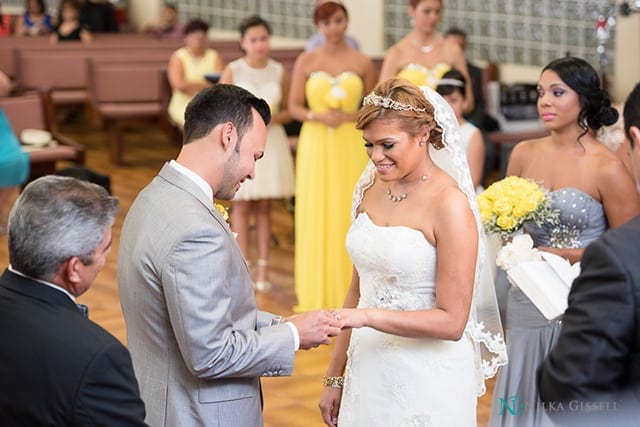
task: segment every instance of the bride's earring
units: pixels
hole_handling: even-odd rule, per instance
[[[423,145],[427,142],[424,140],[420,140],[419,143],[420,146],[425,146]]]

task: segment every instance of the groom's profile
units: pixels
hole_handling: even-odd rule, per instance
[[[253,178],[255,162],[261,158],[265,149],[267,126],[270,120],[269,107],[265,101],[236,86],[217,84],[198,93],[186,108],[183,144],[177,158],[165,164],[159,173],[137,197],[129,210],[122,229],[118,265],[118,281],[129,346],[143,399],[147,404],[147,422],[153,426],[228,425],[259,426],[263,424],[259,377],[292,375],[295,351],[330,343],[330,337],[339,334],[341,324],[325,311],[308,312],[283,319],[273,314],[258,310],[247,265],[228,225],[214,206],[213,199],[230,200],[245,180]]]

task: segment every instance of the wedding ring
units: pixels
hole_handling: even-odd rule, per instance
[[[335,319],[337,320],[341,320],[341,318],[339,314],[334,314]]]

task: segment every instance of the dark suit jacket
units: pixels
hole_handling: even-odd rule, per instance
[[[119,341],[99,326],[85,318],[70,298],[60,291],[6,270],[0,278],[0,426],[144,426],[145,410],[139,392],[128,351]]]
[[[581,262],[582,274],[574,281],[569,297],[569,306],[563,318],[561,334],[556,345],[541,366],[538,375],[540,395],[543,402],[564,402],[566,421],[574,419],[594,420],[600,415],[615,425],[627,425],[626,421],[633,421],[630,425],[638,425],[640,394],[640,216],[625,225],[609,231],[586,249]],[[600,407],[583,408],[579,412],[575,403],[573,409],[568,406],[572,402],[600,402]],[[603,404],[614,401],[618,402],[606,408]]]

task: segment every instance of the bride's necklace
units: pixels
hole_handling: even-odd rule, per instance
[[[386,193],[387,193],[388,198],[391,202],[398,203],[408,198],[408,193],[404,192],[401,194],[397,196],[391,193],[391,182],[387,187]],[[423,182],[428,180],[430,176],[430,174],[434,166],[434,163],[432,162],[427,173],[421,176],[420,179]]]

